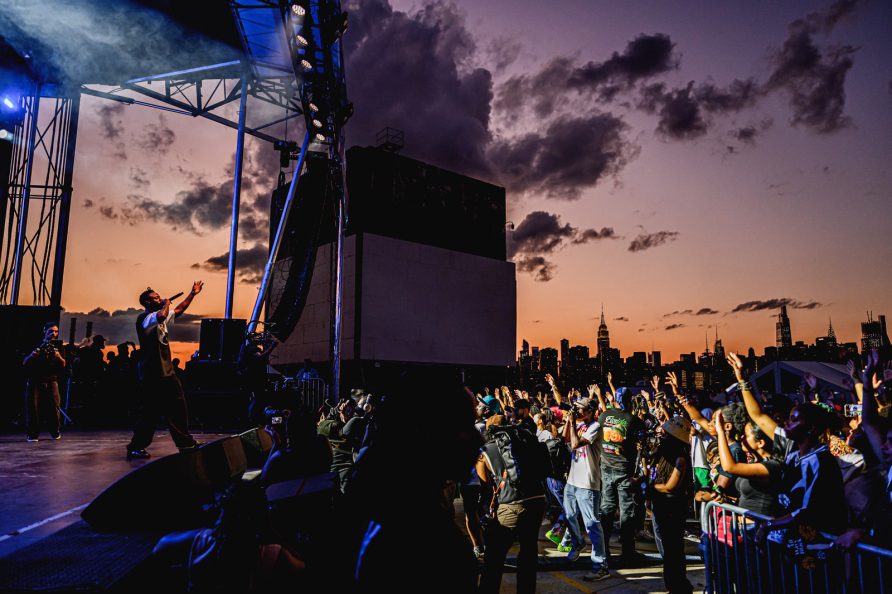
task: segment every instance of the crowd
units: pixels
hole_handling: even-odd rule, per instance
[[[364,592],[417,590],[499,592],[507,551],[517,543],[517,592],[535,592],[540,526],[550,526],[545,535],[572,563],[590,546],[588,582],[604,580],[618,567],[635,567],[648,560],[636,550],[636,539],[652,538],[662,558],[665,587],[671,593],[693,592],[686,575],[684,543],[689,520],[699,515],[703,522],[702,554],[709,573],[710,559],[705,509],[709,502],[725,502],[773,519],[750,527],[753,546],[763,547],[766,540],[787,544],[793,561],[808,569],[797,541],[827,538],[826,545],[849,551],[859,543],[892,546],[890,503],[892,367],[872,352],[861,370],[850,364],[853,392],[828,402],[811,376],[795,396],[761,393],[745,379],[742,359],[732,354],[727,359],[738,380],[735,392],[685,393],[674,374],[616,389],[608,373],[605,385],[563,386],[551,376],[537,393],[501,387],[474,392],[458,383],[407,380],[383,396],[355,390],[335,407],[314,412],[296,411],[272,428],[278,443],[255,487],[260,490],[284,481],[329,474],[333,497],[312,504],[294,503],[297,514],[271,508],[240,516],[260,519],[249,530],[248,562],[227,568],[243,567],[245,583],[260,584],[298,579],[336,591]],[[616,526],[622,554],[613,556],[608,544]],[[222,524],[220,519],[201,542],[207,547]],[[456,522],[455,500],[463,502],[463,521]]]

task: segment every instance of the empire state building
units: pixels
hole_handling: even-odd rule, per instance
[[[610,366],[608,364],[610,356],[610,346],[609,331],[606,324],[604,313],[603,305],[600,319],[600,323],[597,334],[597,347],[598,357],[602,373]]]

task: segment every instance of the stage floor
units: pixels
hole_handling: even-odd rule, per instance
[[[57,442],[45,434],[38,442],[28,443],[21,434],[0,434],[0,558],[66,527],[80,519],[80,511],[99,493],[122,476],[147,462],[143,460],[126,461],[125,450],[131,435],[130,430],[65,433]],[[158,431],[149,451],[155,459],[177,451],[166,431]],[[193,432],[198,441],[206,442],[230,434]]]

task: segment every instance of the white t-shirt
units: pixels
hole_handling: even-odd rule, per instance
[[[576,431],[582,433],[582,437],[594,445],[588,445],[575,449],[571,455],[571,463],[567,483],[576,487],[600,491],[601,485],[600,456],[600,448],[596,443],[600,438],[600,424],[594,420],[587,426],[583,421],[577,424]]]
[[[145,330],[149,330],[153,325],[157,324],[159,327],[159,341],[163,344],[168,344],[168,327],[174,323],[175,317],[175,311],[173,307],[170,307],[166,318],[161,319],[160,315],[160,311],[156,311],[149,314],[143,319],[142,325]]]
[[[536,436],[538,441],[543,443],[553,438],[552,434],[548,430],[542,429],[537,429]]]
[[[692,423],[697,430],[695,434],[691,437],[691,446],[692,468],[710,468],[709,464],[706,458],[706,450],[710,443],[714,438],[704,429],[700,427],[697,423]]]

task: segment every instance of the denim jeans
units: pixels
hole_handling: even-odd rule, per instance
[[[620,532],[622,547],[622,555],[627,557],[635,554],[635,489],[632,483],[631,472],[603,465],[601,469],[602,484],[600,514],[604,533],[605,545],[609,552],[609,544],[613,526],[614,515],[618,508],[620,513]]]
[[[565,482],[559,480],[551,477],[547,477],[546,482],[549,494],[561,509],[561,512],[556,523],[561,524],[566,524],[566,515],[563,509],[563,505]]]
[[[564,490],[564,509],[573,541],[573,547],[584,547],[585,539],[580,529],[580,515],[586,532],[592,544],[591,562],[594,572],[607,565],[607,559],[604,539],[599,515],[600,491],[573,486],[567,483]]]

